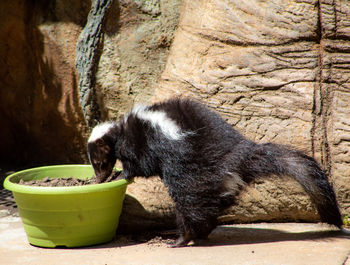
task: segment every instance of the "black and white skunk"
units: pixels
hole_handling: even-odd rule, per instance
[[[117,159],[121,161],[125,178],[130,179],[136,176],[142,176],[146,177],[158,175],[168,187],[170,195],[175,202],[177,222],[180,235],[174,246],[185,246],[192,240],[206,238],[217,225],[217,218],[224,209],[235,203],[236,197],[241,189],[256,178],[270,175],[289,176],[299,182],[316,206],[322,221],[341,228],[342,222],[334,191],[328,180],[327,176],[314,159],[301,152],[279,145],[270,143],[258,144],[245,138],[228,124],[218,115],[200,103],[187,99],[176,99],[148,106],[139,106],[135,108],[118,122],[109,122],[100,124],[94,128],[88,142],[88,151],[89,157],[99,182],[103,182],[111,173]]]

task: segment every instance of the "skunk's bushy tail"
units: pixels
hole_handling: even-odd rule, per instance
[[[261,176],[274,174],[279,176],[284,175],[288,176],[298,181],[310,197],[317,209],[321,218],[321,221],[342,228],[342,221],[334,190],[329,182],[326,174],[315,160],[315,159],[299,151],[293,150],[281,145],[267,143],[269,144],[255,144],[244,163],[247,170],[249,171],[246,176],[254,178]]]

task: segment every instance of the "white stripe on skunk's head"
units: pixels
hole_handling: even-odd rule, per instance
[[[96,140],[101,138],[105,135],[109,133],[111,129],[115,126],[115,123],[113,122],[103,122],[105,123],[98,124],[98,125],[94,127],[88,140],[88,144],[89,143],[96,141]]]
[[[167,116],[166,112],[160,111],[155,111],[148,109],[148,107],[143,105],[139,105],[134,107],[130,113],[130,114],[125,117],[125,121],[126,121],[129,115],[133,114],[140,119],[150,122],[150,123],[153,128],[157,128],[158,127],[164,135],[166,137],[171,140],[180,140],[188,134],[183,132],[182,132],[180,127],[176,124],[177,123]]]

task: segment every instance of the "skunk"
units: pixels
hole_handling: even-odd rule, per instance
[[[257,178],[271,175],[288,176],[296,180],[308,194],[318,210],[321,221],[342,228],[342,219],[337,203],[335,193],[325,173],[313,158],[301,152],[282,145],[270,143],[259,144],[245,138],[218,115],[199,102],[193,100],[176,98],[148,106],[137,106],[117,122],[107,122],[97,125],[93,130],[88,141],[88,152],[89,158],[99,182],[103,182],[111,173],[117,159],[122,162],[124,178],[131,179],[136,176],[159,176],[168,188],[171,197],[175,203],[176,219],[179,232],[179,237],[173,246],[186,246],[191,240],[205,239],[217,225],[217,218],[223,210],[234,204],[237,196],[243,187]]]

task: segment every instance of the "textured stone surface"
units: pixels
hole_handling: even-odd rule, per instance
[[[175,95],[184,95],[198,99],[206,103],[221,114],[228,122],[237,128],[250,139],[260,142],[271,142],[287,144],[302,150],[315,157],[331,175],[343,213],[349,213],[350,208],[349,153],[350,134],[348,118],[350,113],[349,100],[349,37],[350,9],[347,1],[232,1],[208,0],[206,1],[184,1],[181,12],[181,18],[165,70],[153,100],[157,101]],[[231,208],[233,219],[249,221],[287,216],[298,219],[301,204],[304,218],[312,220],[318,217],[301,190],[296,186],[296,191],[291,191],[280,184],[268,182],[258,183],[243,196],[239,206]]]
[[[140,0],[136,1],[128,0],[121,0],[119,4],[119,22],[115,16],[111,16],[107,22],[107,33],[105,36],[104,47],[99,66],[97,77],[97,83],[101,97],[101,104],[104,109],[104,114],[103,119],[112,118],[118,118],[132,107],[136,103],[140,102],[147,103],[153,95],[165,65],[173,35],[178,22],[180,0],[172,1],[163,0],[153,1]],[[113,24],[117,31],[116,33]]]
[[[350,7],[348,1],[321,1],[320,9],[321,11],[321,25],[322,33],[320,59],[322,67],[320,70],[320,96],[323,107],[324,105],[323,115],[324,143],[326,150],[327,158],[326,162],[332,177],[337,194],[343,208],[350,212],[350,110],[350,12]]]
[[[156,229],[173,228],[175,227],[175,222],[174,205],[168,193],[167,189],[157,176],[149,179],[139,178],[135,178],[134,183],[128,186],[121,217],[119,223],[119,229],[124,233],[130,232],[133,233],[141,231]]]
[[[344,215],[350,213],[350,155],[350,95],[350,8],[347,1],[307,0],[275,1],[171,0],[115,0],[107,19],[103,47],[96,78],[96,89],[102,120],[117,118],[128,110],[134,103],[155,101],[177,95],[193,97],[207,104],[250,139],[260,142],[271,142],[289,144],[314,156],[330,174]],[[0,3],[0,121],[2,125],[0,149],[1,162],[10,162],[19,166],[58,163],[86,162],[85,143],[88,132],[79,103],[77,76],[74,64],[77,39],[85,25],[91,1],[58,0],[54,1],[4,1]],[[318,216],[307,197],[296,183],[271,177],[267,180],[259,180],[242,193],[238,205],[231,208],[221,217],[221,221],[248,222],[262,220],[318,220]],[[156,178],[148,180],[136,179],[135,183],[129,186],[120,227],[139,230],[173,226],[173,205],[161,181]]]
[[[39,1],[1,1],[0,7],[0,120],[2,127],[0,131],[0,164],[11,164],[22,168],[31,165],[58,163],[70,163],[82,161],[86,158],[85,149],[85,140],[82,136],[87,133],[85,128],[78,97],[76,84],[77,80],[74,64],[76,39],[80,32],[80,27],[78,23],[84,24],[84,20],[79,21],[79,16],[84,13],[84,4],[75,3],[67,7],[64,2],[54,8],[45,4],[45,8],[40,5]],[[43,19],[47,23],[40,23]],[[55,16],[50,13],[55,11]],[[53,20],[59,22],[53,24]]]

